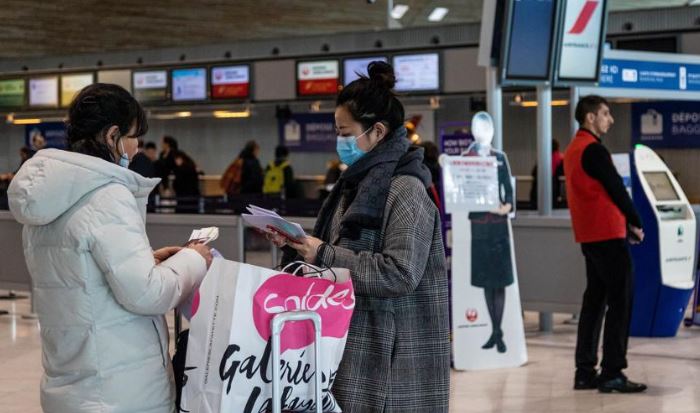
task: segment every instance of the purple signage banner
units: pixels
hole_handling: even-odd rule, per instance
[[[458,156],[468,149],[470,145],[475,141],[470,134],[461,132],[446,134],[445,131],[441,131],[439,143],[440,153],[452,156]],[[442,224],[443,241],[445,246],[445,251],[448,263],[447,267],[448,271],[448,275],[451,279],[451,264],[450,264],[452,253],[451,243],[449,233],[452,227],[451,215],[446,213],[444,207],[445,204],[443,184],[441,180],[440,188],[441,203],[442,207],[440,211]]]

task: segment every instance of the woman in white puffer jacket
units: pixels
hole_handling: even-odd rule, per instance
[[[174,383],[168,348],[168,331],[164,315],[185,299],[204,276],[211,261],[209,249],[202,245],[163,248],[154,252],[151,248],[145,230],[147,196],[160,180],[145,178],[126,168],[137,147],[137,138],[145,134],[147,127],[144,111],[127,91],[117,85],[95,84],[82,90],[71,104],[67,126],[69,151],[50,149],[40,151],[19,170],[8,191],[11,212],[24,225],[23,238],[25,258],[32,278],[34,300],[41,327],[44,374],[41,385],[41,404],[45,413],[170,413],[174,411]]]

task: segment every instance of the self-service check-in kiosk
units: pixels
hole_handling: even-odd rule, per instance
[[[669,337],[675,335],[681,323],[695,284],[696,234],[695,214],[680,186],[660,157],[648,147],[638,144],[633,151],[632,191],[634,203],[641,216],[646,237],[643,243],[632,248],[635,274],[633,308],[630,334],[634,336],[653,337]]]

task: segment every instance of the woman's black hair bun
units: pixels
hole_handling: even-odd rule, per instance
[[[396,79],[393,67],[388,63],[380,61],[373,61],[368,66],[368,72],[369,78],[372,83],[387,89],[391,90],[395,87]]]

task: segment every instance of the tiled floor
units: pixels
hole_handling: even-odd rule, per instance
[[[526,319],[528,338],[529,363],[522,368],[474,372],[452,372],[451,412],[526,412],[531,413],[558,412],[610,412],[661,413],[700,412],[700,328],[682,329],[676,339],[631,339],[628,375],[633,379],[645,382],[651,386],[647,393],[635,395],[603,395],[594,391],[576,392],[571,390],[573,376],[572,363],[576,327],[563,324],[564,316],[556,317],[556,325],[554,334],[537,333],[536,315],[528,313]],[[41,374],[41,356],[39,332],[36,321],[21,317],[29,313],[29,300],[14,301],[0,301],[0,310],[10,311],[10,315],[0,316],[0,413],[40,413],[38,387]]]

